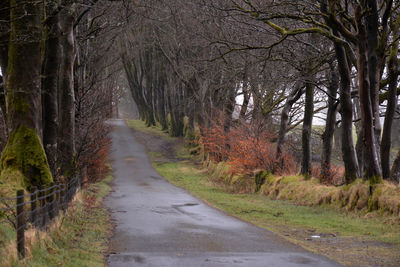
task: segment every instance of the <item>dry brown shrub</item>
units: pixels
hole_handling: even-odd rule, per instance
[[[294,157],[287,153],[283,153],[278,163],[276,159],[276,146],[273,140],[277,139],[274,133],[265,125],[253,124],[238,121],[235,125],[232,126],[228,132],[224,131],[224,127],[221,119],[217,119],[209,128],[202,129],[201,139],[199,141],[212,160],[216,162],[226,161],[230,167],[229,171],[232,175],[239,174],[250,175],[255,169],[262,169],[280,174],[289,174],[295,172],[297,165]]]

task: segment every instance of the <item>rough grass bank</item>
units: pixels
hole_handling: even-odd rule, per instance
[[[27,237],[28,246],[26,259],[19,261],[16,258],[15,241],[15,233],[7,226],[0,226],[0,243],[3,247],[0,251],[0,266],[90,266],[106,266],[106,256],[108,249],[108,240],[112,232],[112,225],[110,215],[108,211],[102,204],[103,199],[111,190],[110,182],[112,181],[112,176],[110,175],[98,182],[85,186],[77,195],[75,200],[71,204],[64,217],[58,218],[48,232],[32,232]]]

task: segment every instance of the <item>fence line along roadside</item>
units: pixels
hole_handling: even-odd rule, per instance
[[[19,258],[21,259],[25,257],[26,248],[25,243],[25,231],[30,228],[42,230],[45,230],[50,223],[60,214],[60,211],[64,213],[77,192],[80,190],[81,184],[81,180],[79,176],[78,175],[65,184],[53,184],[45,188],[33,188],[31,193],[25,194],[25,190],[18,190],[15,197],[8,197],[0,198],[0,224],[5,223],[11,224],[16,233],[16,244]]]

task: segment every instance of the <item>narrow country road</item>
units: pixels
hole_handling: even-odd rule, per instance
[[[110,209],[116,225],[115,233],[111,241],[111,254],[108,260],[110,266],[252,266],[340,266],[327,258],[311,253],[295,245],[289,243],[274,234],[231,217],[215,209],[208,206],[185,191],[172,185],[165,180],[152,168],[144,147],[135,140],[130,129],[126,126],[122,120],[113,120],[112,145],[111,159],[113,171],[115,178],[113,192],[107,197],[106,204]]]

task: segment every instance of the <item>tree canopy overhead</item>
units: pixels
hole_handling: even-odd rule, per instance
[[[106,132],[103,122],[116,109],[122,88],[128,87],[141,117],[148,126],[159,124],[173,136],[205,136],[211,127],[221,126],[223,130],[220,134],[229,137],[238,129],[247,129],[248,136],[267,139],[274,151],[271,171],[277,172],[286,166],[289,153],[298,164],[298,170],[306,177],[313,175],[313,169],[318,163],[322,180],[331,175],[333,165],[344,166],[344,182],[349,183],[362,176],[372,184],[380,182],[381,178],[400,181],[400,156],[392,155],[394,144],[398,145],[398,130],[399,52],[400,3],[392,0],[372,1],[322,0],[318,1],[196,0],[76,1],[53,1],[11,0],[0,3],[0,64],[2,75],[0,102],[3,130],[0,140],[5,147],[1,162],[2,174],[11,168],[19,170],[28,183],[41,184],[71,176],[93,163],[93,151],[101,151],[101,143],[106,143]],[[218,149],[230,151],[233,145],[225,140]],[[214,151],[220,160],[229,160],[225,153]],[[26,158],[38,158],[32,166]]]

